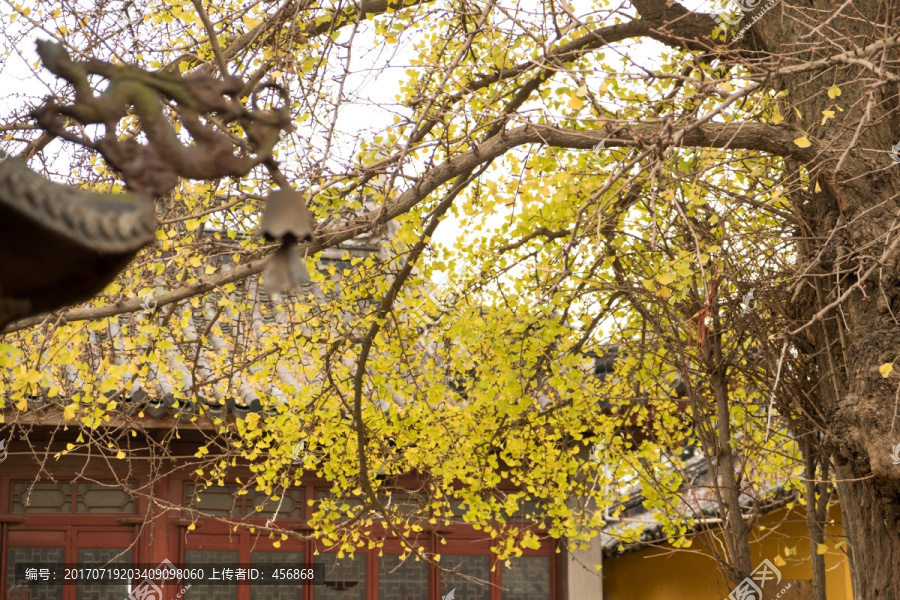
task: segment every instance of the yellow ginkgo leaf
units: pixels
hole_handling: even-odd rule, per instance
[[[827,545],[823,543],[824,544],[817,544],[817,555],[823,555],[827,553],[828,549]]]
[[[676,280],[676,276],[670,272],[665,274],[657,275],[656,280],[660,283],[664,285],[668,285],[672,283]]]
[[[836,97],[840,96],[842,92],[840,88],[836,86],[832,86],[827,92],[828,97],[831,99],[835,99]]]
[[[774,564],[779,567],[784,566],[786,565],[786,561],[779,555],[780,556],[776,556],[774,560]]]
[[[884,363],[879,367],[879,371],[883,378],[887,378],[892,373],[893,369],[893,362],[889,363]]]
[[[805,135],[800,137],[793,140],[794,144],[801,148],[807,148],[811,146],[811,142],[807,138]]]

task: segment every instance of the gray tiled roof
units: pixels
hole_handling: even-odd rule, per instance
[[[180,389],[187,397],[195,379],[199,382],[214,376],[210,367],[210,352],[230,356],[236,344],[251,346],[263,336],[265,329],[274,326],[287,335],[295,327],[308,336],[311,332],[308,326],[283,308],[297,302],[327,306],[327,295],[317,284],[310,282],[294,292],[285,295],[282,305],[276,305],[262,287],[259,275],[236,283],[229,299],[235,304],[242,301],[249,303],[251,307],[241,315],[233,308],[223,308],[217,319],[218,303],[225,291],[216,291],[203,297],[199,306],[192,307],[188,300],[177,303],[176,314],[190,306],[191,317],[176,333],[160,328],[163,339],[174,344],[164,352],[165,368],[152,370],[146,377],[126,378],[117,383],[121,411],[136,419],[139,406],[154,407],[144,411],[143,424],[152,428],[155,420],[170,416],[186,411],[185,419],[196,413],[203,414],[210,408],[217,411],[209,414],[221,417],[227,412],[237,417],[263,410],[263,396],[276,404],[287,403],[291,388],[319,383],[322,375],[308,376],[303,373],[303,365],[309,361],[302,355],[295,361],[278,360],[272,377],[255,387],[241,371],[256,375],[264,366],[254,363],[242,370],[236,363],[228,378],[203,387],[207,397],[193,397],[190,406],[175,406],[174,394]],[[123,331],[133,333],[143,319],[159,319],[167,306],[156,312],[127,313],[94,323],[88,333],[87,352],[99,362],[100,357],[112,353],[116,364],[122,366],[127,356]],[[381,237],[366,233],[324,251],[317,257],[316,268],[327,276],[331,265],[340,273],[351,268],[351,259],[375,256],[386,258],[385,236],[393,233],[395,226],[389,223]],[[84,386],[77,369],[70,363],[46,375],[49,385],[63,385],[72,391]],[[48,403],[45,396],[30,403],[29,409],[60,407],[69,402],[59,397]],[[233,268],[230,254],[218,254],[210,262],[223,272]],[[186,354],[180,351],[179,342],[195,342],[202,335],[208,337],[194,360],[195,344]],[[205,236],[215,238],[216,243],[237,245],[245,235],[232,240],[218,232],[206,231]],[[154,295],[166,291],[166,279],[157,277]],[[147,351],[146,344],[137,348],[137,352]],[[12,405],[5,410],[18,412]],[[206,418],[197,422],[202,427]]]

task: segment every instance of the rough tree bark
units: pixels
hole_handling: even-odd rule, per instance
[[[850,59],[839,68],[788,75],[780,82],[802,117],[791,111],[796,126],[820,141],[818,157],[804,165],[812,173],[808,198],[794,198],[806,218],[805,230],[798,232],[798,273],[807,272],[793,301],[794,315],[804,331],[794,330],[814,343],[821,379],[818,411],[826,427],[826,441],[836,465],[838,493],[852,556],[852,576],[855,598],[871,600],[900,598],[900,469],[891,463],[890,450],[900,439],[900,426],[897,421],[897,378],[881,376],[879,366],[896,360],[900,344],[900,293],[898,207],[900,168],[888,155],[900,138],[898,123],[898,52],[896,47],[879,53],[880,62]],[[832,1],[803,3],[786,0],[759,21],[754,28],[755,38],[770,55],[790,56],[811,62],[896,37],[900,4],[894,1],[866,0],[850,3]],[[837,122],[821,123],[823,112],[836,102],[825,92],[832,84],[841,90]]]

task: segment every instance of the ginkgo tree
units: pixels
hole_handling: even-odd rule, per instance
[[[53,35],[75,56],[95,56],[148,69],[278,82],[290,95],[291,130],[275,149],[281,170],[295,188],[309,193],[319,225],[306,260],[364,235],[383,240],[379,251],[312,274],[315,282],[272,307],[256,283],[268,258],[253,234],[271,180],[261,168],[242,178],[181,182],[173,193],[157,198],[158,238],[90,305],[10,324],[2,339],[2,398],[25,415],[29,398],[42,392],[64,404],[65,419],[82,427],[78,444],[95,446],[125,461],[139,417],[114,432],[104,425],[129,386],[158,387],[183,407],[200,398],[254,395],[266,409],[232,423],[220,419],[196,457],[198,478],[218,486],[238,458],[253,467],[251,486],[274,497],[296,481],[291,451],[304,442],[304,466],[333,484],[310,526],[345,552],[395,536],[420,558],[440,562],[415,545],[412,534],[457,512],[490,534],[501,558],[536,545],[535,533],[510,519],[527,502],[538,502],[548,535],[578,546],[622,514],[618,491],[637,483],[668,540],[685,547],[697,530],[732,582],[750,574],[749,532],[773,496],[787,492],[807,506],[817,600],[824,599],[823,529],[831,491],[840,496],[856,598],[899,597],[900,526],[896,505],[898,470],[888,453],[895,444],[898,340],[897,129],[899,37],[890,20],[898,7],[890,1],[808,5],[786,0],[744,14],[754,24],[739,35],[707,14],[660,0],[584,3],[544,0],[532,5],[379,0],[344,3],[166,1],[145,6],[140,0],[74,9],[46,1],[12,8],[5,50],[30,56],[20,40]],[[109,166],[33,127],[24,109],[6,111],[7,146],[23,157],[52,155],[70,165],[68,183],[116,193],[123,183]],[[680,500],[688,449],[706,459],[714,478],[709,515]],[[387,503],[383,475],[420,474],[420,509],[402,512]],[[585,358],[615,351],[615,373],[605,380],[592,377]],[[592,464],[588,448],[602,441],[613,463]],[[433,283],[450,274],[457,292],[435,298]],[[143,314],[140,298],[153,291],[158,310]],[[378,118],[348,118],[361,105]],[[122,122],[123,134],[139,132],[140,122]],[[627,540],[640,534],[626,525],[619,533]],[[519,491],[498,493],[501,482]]]

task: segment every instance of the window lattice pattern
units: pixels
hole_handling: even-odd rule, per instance
[[[420,600],[428,597],[429,570],[427,564],[421,561],[417,561],[412,557],[407,557],[401,564],[400,555],[386,555],[381,558],[380,565],[378,588],[378,600]]]
[[[250,592],[250,600],[296,600],[302,597],[303,590],[302,586],[287,583],[283,585],[252,586]],[[282,565],[286,568],[302,568],[304,554],[300,552],[252,552],[251,557],[252,566],[264,565],[268,566],[277,565]]]
[[[301,487],[285,490],[275,499],[253,489],[248,489],[245,494],[240,494],[241,489],[237,486],[210,487],[198,492],[195,485],[189,483],[186,487],[185,505],[195,510],[208,515],[231,517],[273,518],[277,513],[278,518],[304,519],[304,491]]]
[[[525,501],[520,503],[520,507],[518,511],[510,520],[521,521],[535,523],[542,523],[546,520],[547,516],[539,502],[535,501]]]
[[[134,489],[132,484],[125,484],[125,490],[122,484],[106,484],[94,482],[65,483],[45,482],[13,482],[12,487],[12,513],[72,513],[74,504],[75,513],[135,513],[135,504],[130,491]]]
[[[353,558],[345,557],[337,561],[336,554],[323,554],[315,558],[315,562],[322,562],[325,566],[325,586],[316,585],[314,589],[315,600],[365,600],[366,594],[366,559],[364,555],[358,555]]]
[[[454,570],[471,577],[475,577],[483,581],[490,581],[490,557],[478,555],[442,555],[441,564],[443,568]],[[465,579],[457,575],[441,573],[441,597],[447,595],[450,591],[455,589],[455,597],[467,600],[489,600],[490,594],[490,589],[488,585]]]
[[[362,506],[364,504],[360,499],[354,498],[342,498],[337,501],[337,505],[342,515],[353,515],[357,514],[356,508]],[[327,490],[318,490],[316,493],[316,507],[319,508],[319,502],[326,499],[333,499],[334,497]],[[340,510],[340,507],[346,504],[349,508],[346,510]]]
[[[242,499],[236,495],[239,489],[237,486],[212,487],[204,489],[198,493],[194,484],[188,484],[186,490],[186,498],[185,505],[206,514],[220,516],[239,516],[242,504]]]
[[[238,563],[239,552],[235,551],[201,550],[185,550],[185,567],[190,569],[191,565],[203,564],[207,565],[215,563],[219,564],[223,567],[235,567]],[[224,585],[218,583],[205,585],[199,584],[193,585],[189,591],[191,597],[206,600],[237,600],[238,585]],[[211,573],[206,577],[211,578]]]
[[[84,565],[88,564],[95,565],[116,565],[127,567],[132,565],[131,550],[115,549],[78,549],[78,565]],[[130,591],[127,582],[120,584],[91,584],[87,582],[78,582],[76,592],[77,600],[121,600],[127,597]]]
[[[41,585],[33,586],[26,584],[16,585],[15,578],[15,567],[17,563],[35,567],[52,563],[64,563],[65,548],[42,547],[44,548],[9,548],[7,562],[7,580],[5,598],[11,599],[22,598],[29,600],[57,600],[63,597],[63,588],[60,581],[53,585]]]
[[[133,498],[129,492],[135,488],[129,484],[125,490],[119,484],[107,485],[97,483],[79,482],[76,488],[76,512],[83,513],[135,513],[135,506]]]
[[[550,557],[525,556],[514,560],[509,568],[504,565],[502,569],[502,587],[505,588],[502,594],[503,600],[542,600],[550,597]]]
[[[277,514],[279,518],[296,519],[304,519],[304,501],[303,489],[288,489],[283,492],[278,500],[273,499],[264,493],[251,490],[245,498],[246,516],[272,518]]]
[[[38,482],[30,483],[22,482],[13,482],[12,487],[12,513],[67,513],[72,512],[72,483]]]

